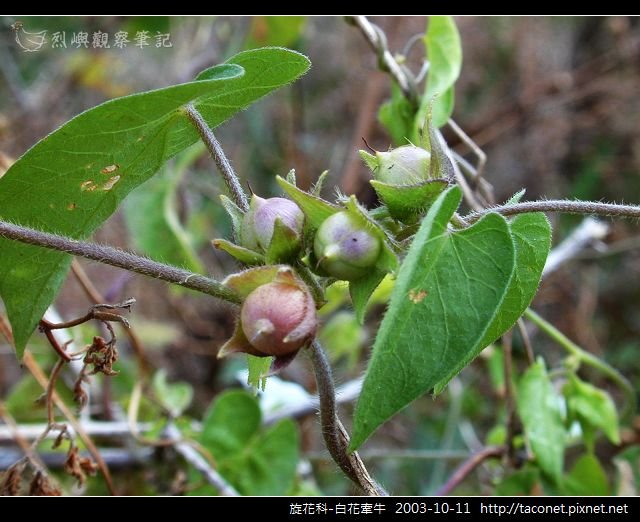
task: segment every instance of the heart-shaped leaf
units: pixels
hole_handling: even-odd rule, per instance
[[[258,99],[304,74],[310,65],[307,58],[293,51],[277,48],[265,48],[240,53],[223,65],[210,69],[197,81],[108,101],[79,115],[40,141],[17,161],[0,180],[0,219],[75,238],[86,238],[115,211],[122,200],[135,188],[151,177],[165,161],[198,140],[198,134],[185,113],[186,104],[193,103],[211,128],[215,127]],[[64,281],[70,261],[69,255],[0,239],[0,292],[13,328],[17,353],[21,356],[27,340]]]
[[[462,199],[459,187],[452,187],[440,195],[427,214],[400,269],[388,310],[380,327],[363,387],[356,409],[351,449],[356,449],[382,423],[418,397],[438,384],[468,353],[477,351],[500,310],[514,271],[515,249],[507,220],[496,214],[489,214],[469,228],[454,232],[449,227],[449,222]]]
[[[286,419],[265,430],[260,430],[261,412],[256,398],[245,392],[237,391],[227,391],[219,396],[203,420],[203,430],[200,441],[212,454],[217,464],[217,470],[241,493],[247,495],[285,495],[292,486],[296,475],[296,467],[299,457],[299,438],[296,425],[292,420]]]
[[[518,215],[509,225],[516,249],[515,271],[508,290],[498,313],[487,330],[483,339],[474,350],[467,353],[435,387],[435,393],[440,393],[449,381],[465,367],[487,346],[497,339],[512,326],[524,312],[531,302],[537,291],[551,243],[551,228],[545,215],[541,213]]]

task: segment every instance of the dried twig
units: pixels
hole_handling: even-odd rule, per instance
[[[415,78],[409,76],[410,73],[400,66],[388,48],[386,37],[384,33],[379,27],[372,23],[364,16],[347,16],[346,20],[356,26],[361,32],[370,46],[376,54],[382,66],[393,78],[400,88],[406,98],[416,106],[418,101]]]
[[[485,461],[491,458],[500,458],[505,454],[506,448],[501,446],[497,447],[487,447],[475,453],[456,470],[448,480],[435,494],[437,496],[445,496],[449,494],[472,472]]]
[[[165,431],[166,435],[172,439],[179,440],[173,446],[176,451],[188,462],[196,468],[204,477],[209,483],[219,491],[221,495],[228,496],[239,496],[238,491],[226,481],[194,447],[189,442],[181,440],[181,433],[173,424],[169,424]]]
[[[98,465],[103,476],[108,489],[112,495],[116,494],[109,471],[97,448],[90,437],[86,433],[81,424],[75,417],[67,406],[60,398],[56,392],[52,391],[51,396],[53,401],[58,408],[77,433]],[[33,375],[38,383],[46,390],[48,386],[48,380],[44,372],[32,356],[30,352],[26,351],[23,358],[23,363]]]
[[[94,304],[104,303],[106,300],[94,285],[77,259],[73,259],[71,266],[71,270],[85,293]],[[123,330],[129,341],[137,360],[141,376],[144,378],[148,376],[151,370],[149,361],[146,355],[141,341],[133,329],[125,327]]]

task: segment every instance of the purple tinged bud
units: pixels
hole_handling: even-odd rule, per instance
[[[380,239],[354,216],[346,211],[342,211],[332,215],[323,222],[316,233],[314,240],[314,252],[320,267],[328,274],[341,280],[355,280],[369,273],[379,258],[382,246]]]
[[[281,223],[301,236],[303,227],[304,215],[298,206],[293,202],[287,199],[277,197],[266,199],[253,195],[251,200],[250,209],[244,216],[241,228],[240,238],[243,246],[252,250],[263,251],[267,250],[273,236],[275,222],[278,217]]]

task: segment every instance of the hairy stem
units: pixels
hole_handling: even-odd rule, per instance
[[[234,292],[216,280],[175,267],[154,261],[131,253],[107,246],[75,240],[2,221],[0,221],[0,236],[5,238],[62,252],[89,259],[182,286],[236,304],[240,302],[239,296]]]
[[[464,217],[471,224],[477,221],[489,212],[496,212],[506,217],[525,213],[540,212],[557,212],[573,214],[581,214],[628,218],[640,218],[640,206],[596,202],[590,201],[562,200],[540,200],[513,204],[490,207],[481,211],[472,213]]]
[[[333,459],[349,478],[369,495],[381,496],[387,494],[370,476],[362,461],[356,452],[349,454],[347,450],[349,442],[349,436],[337,415],[335,387],[330,366],[325,353],[318,341],[314,341],[308,349],[308,353],[312,362],[317,384],[320,406],[320,418],[323,435],[328,449]]]
[[[588,352],[576,344],[554,326],[529,308],[525,311],[524,316],[536,325],[547,335],[577,359],[581,363],[583,363],[596,369],[611,379],[623,391],[626,400],[626,404],[621,416],[623,418],[628,418],[636,411],[636,393],[632,385],[619,371],[612,367],[604,361]]]
[[[201,115],[193,105],[189,104],[186,108],[186,113],[189,119],[198,132],[202,140],[205,144],[222,175],[234,202],[241,210],[245,212],[249,209],[249,205],[247,197],[233,168],[227,158],[220,144],[213,133],[211,129]]]

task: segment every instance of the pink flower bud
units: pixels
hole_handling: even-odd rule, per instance
[[[218,357],[223,357],[231,353],[245,353],[260,357],[275,356],[271,371],[277,372],[293,360],[299,349],[310,343],[315,336],[318,325],[315,302],[307,286],[288,265],[268,265],[254,268],[229,276],[224,283],[235,291],[244,299],[240,312],[240,317],[232,337],[219,351]]]
[[[307,290],[291,284],[274,282],[260,286],[250,293],[243,304],[241,311],[241,327],[249,343],[262,354],[281,357],[297,351],[315,336],[317,325],[316,313],[314,300]]]

